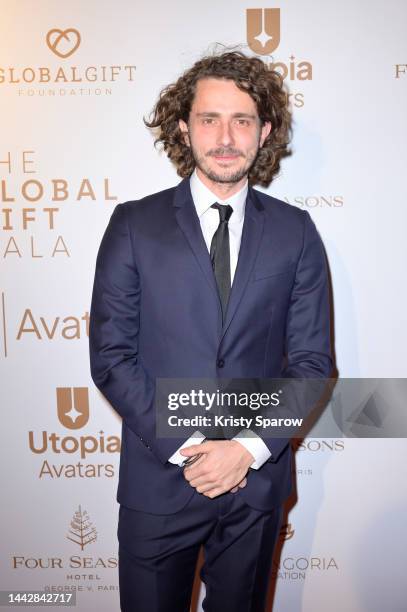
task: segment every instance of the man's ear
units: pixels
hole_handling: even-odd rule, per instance
[[[179,123],[179,128],[183,135],[185,143],[188,146],[190,146],[190,142],[188,132],[188,127],[186,123],[186,122],[181,119],[180,119],[178,123]]]
[[[272,127],[271,122],[265,122],[261,129],[260,142],[260,147],[263,146],[264,142],[270,133],[272,129]]]

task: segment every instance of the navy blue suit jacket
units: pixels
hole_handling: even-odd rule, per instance
[[[323,246],[309,214],[249,187],[240,251],[224,325],[216,283],[187,178],[177,186],[135,201],[120,204],[115,208],[101,243],[97,259],[90,319],[90,355],[92,379],[123,420],[118,501],[127,507],[159,514],[170,514],[182,508],[190,498],[194,490],[184,478],[182,469],[167,461],[184,440],[156,438],[154,400],[156,377],[173,378],[311,378],[328,377],[332,368],[329,331],[330,323],[327,270]],[[250,470],[247,486],[239,492],[249,505],[260,510],[268,510],[282,503],[291,491],[291,448],[287,439],[264,439],[273,456],[258,470]]]

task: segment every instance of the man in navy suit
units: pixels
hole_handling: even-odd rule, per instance
[[[155,392],[157,378],[328,378],[332,367],[330,343],[327,269],[321,241],[309,214],[253,189],[252,184],[268,185],[279,170],[280,160],[287,152],[290,130],[290,115],[281,78],[261,61],[235,51],[203,58],[162,92],[149,123],[183,180],[177,187],[116,206],[103,238],[97,259],[90,323],[91,374],[95,383],[123,419],[119,487],[119,573],[121,609],[127,612],[188,612],[199,549],[204,546],[204,562],[201,573],[207,591],[202,607],[208,612],[264,611],[273,552],[280,526],[283,503],[291,491],[291,450],[288,438],[262,438],[256,433],[244,429],[232,439],[208,439],[198,430],[189,438],[161,438],[156,435]]]

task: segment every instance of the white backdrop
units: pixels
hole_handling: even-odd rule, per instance
[[[259,3],[248,1],[191,3],[185,1],[138,3],[129,0],[56,3],[51,0],[0,2],[0,194],[2,207],[0,309],[2,416],[1,440],[2,477],[0,589],[77,589],[79,611],[118,610],[116,493],[120,421],[92,385],[89,372],[87,327],[95,259],[100,239],[115,204],[172,186],[179,180],[166,157],[153,149],[153,140],[141,119],[150,112],[159,91],[217,42],[246,45],[246,8],[259,8]],[[280,42],[267,61],[286,64],[295,120],[293,156],[284,161],[281,175],[268,192],[310,212],[324,240],[332,275],[337,363],[341,377],[406,377],[405,346],[406,177],[407,5],[402,0],[364,1],[283,0],[260,8],[280,8]],[[296,455],[298,500],[290,511],[278,568],[274,610],[278,612],[399,612],[406,610],[407,592],[404,578],[407,446],[405,440],[307,439]],[[83,415],[65,413],[71,402]]]

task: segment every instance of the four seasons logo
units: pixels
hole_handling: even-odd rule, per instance
[[[55,556],[36,554],[31,552],[26,555],[20,553],[11,557],[11,567],[15,570],[36,570],[48,573],[53,570],[57,571],[67,569],[71,572],[65,575],[65,591],[77,589],[71,584],[73,583],[98,581],[97,587],[87,589],[102,592],[110,592],[114,590],[118,590],[118,586],[102,582],[110,577],[110,573],[104,573],[104,570],[116,569],[118,565],[118,560],[116,556],[99,556],[95,550],[88,552],[87,546],[94,543],[99,539],[97,531],[91,520],[88,512],[79,505],[69,523],[68,529],[65,538],[80,548],[80,552],[76,548],[76,554]],[[44,591],[54,591],[55,587],[44,586]],[[55,550],[55,542],[50,547]],[[86,556],[82,555],[86,547]],[[59,578],[63,580],[61,573]],[[65,551],[69,550],[64,546]],[[59,591],[62,587],[58,587]]]
[[[70,524],[70,528],[66,537],[68,539],[81,547],[82,552],[86,546],[97,541],[97,532],[91,521],[88,512],[82,509],[80,504],[78,509],[74,514]]]

